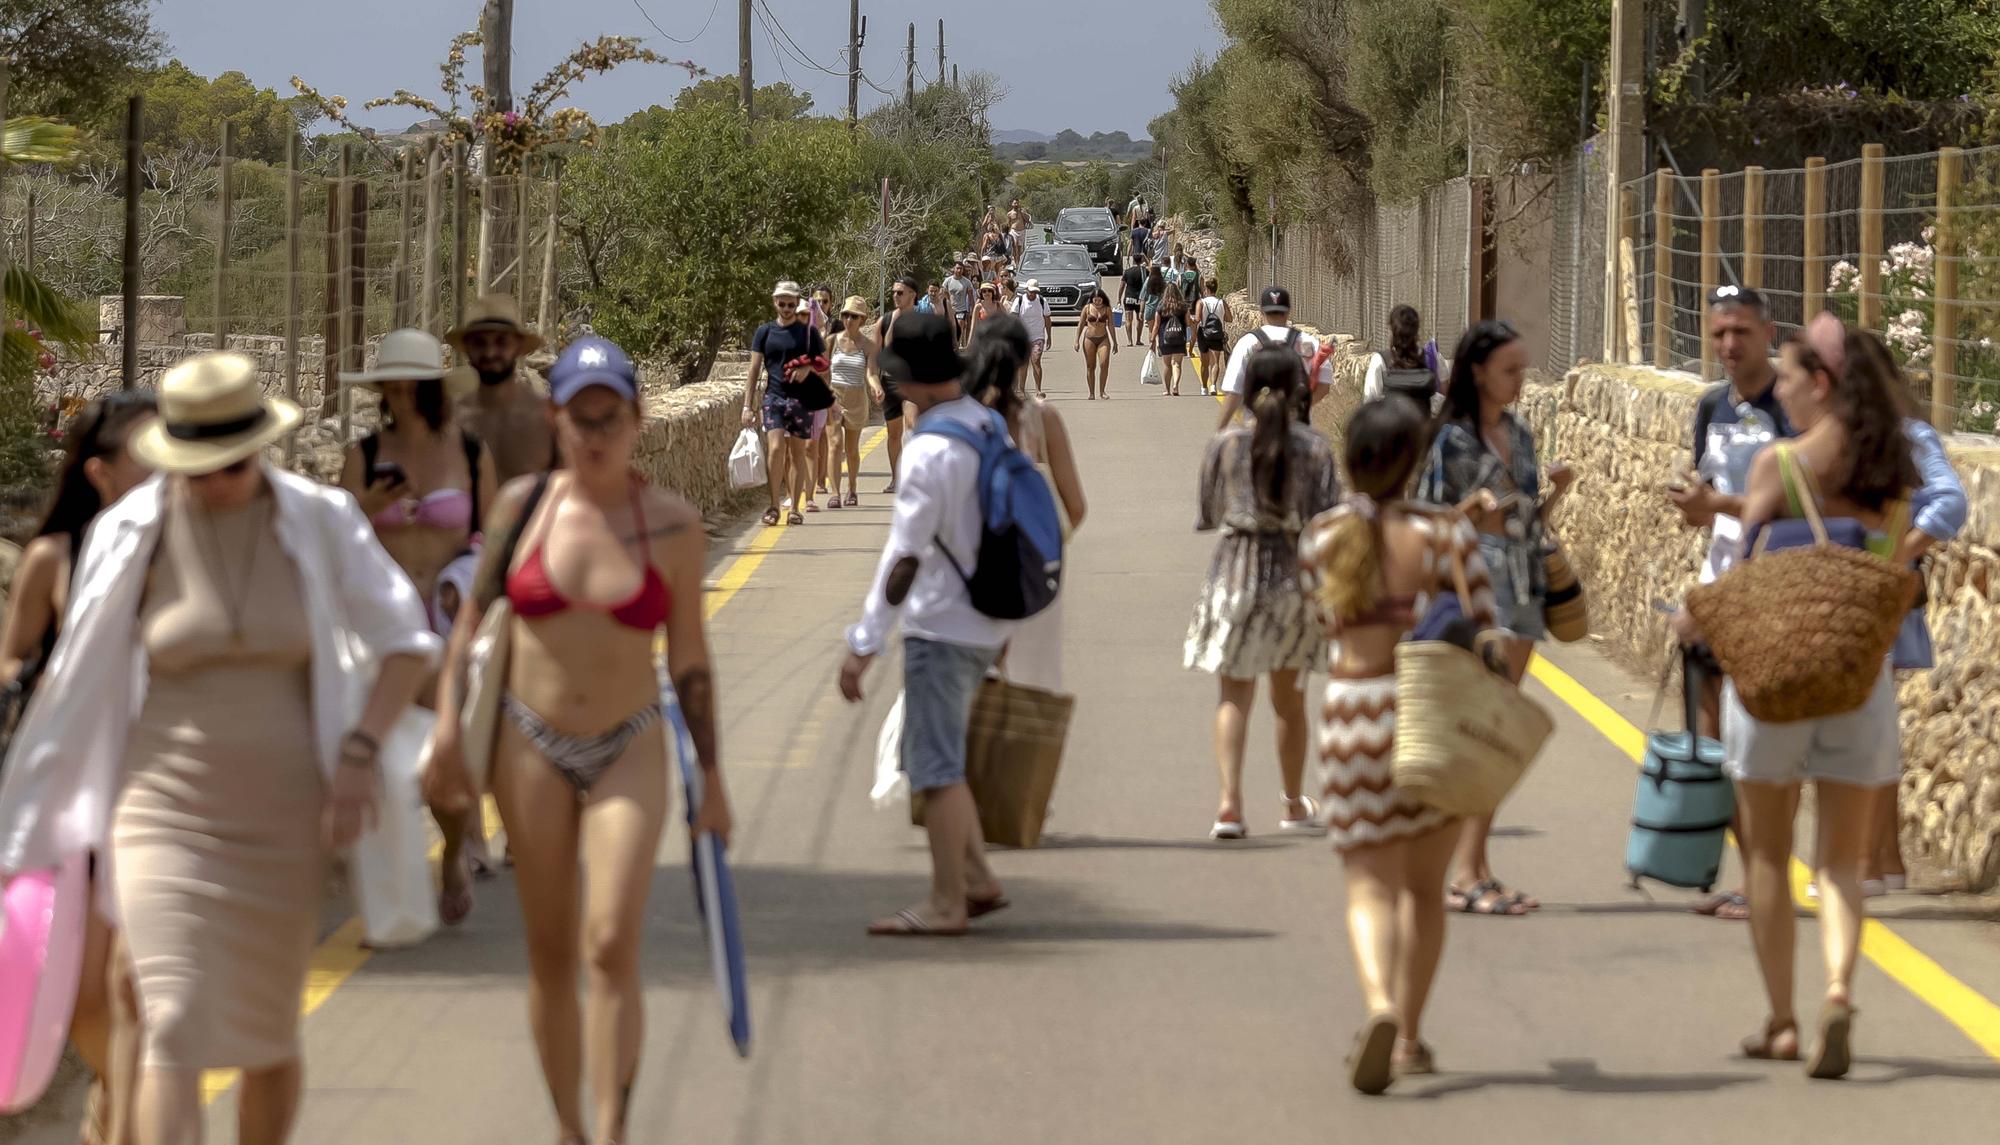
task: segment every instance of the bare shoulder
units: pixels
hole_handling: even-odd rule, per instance
[[[543,478],[543,474],[527,474],[512,479],[502,485],[496,498],[495,508],[518,513],[531,496],[534,488]]]
[[[66,577],[69,563],[71,538],[68,533],[41,536],[34,538],[23,548],[14,575],[16,584],[23,585],[46,579],[51,582]]]
[[[705,541],[703,518],[700,509],[678,492],[649,484],[642,486],[641,502],[648,541],[678,543]]]

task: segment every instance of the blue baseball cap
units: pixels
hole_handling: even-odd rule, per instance
[[[628,355],[614,343],[603,337],[591,335],[577,339],[566,346],[549,371],[551,397],[558,406],[565,405],[585,389],[596,386],[609,388],[628,400],[637,401],[636,369]]]

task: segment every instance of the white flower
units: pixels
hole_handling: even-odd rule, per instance
[[[1835,263],[1829,274],[1829,289],[1839,292],[1852,291],[1858,284],[1860,275],[1857,267],[1844,260]]]

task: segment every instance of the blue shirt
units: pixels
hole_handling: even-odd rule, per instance
[[[1917,419],[1904,419],[1903,426],[1923,485],[1911,498],[1912,524],[1918,529],[1939,542],[1950,541],[1964,527],[1969,509],[1964,488],[1949,460],[1938,432],[1928,423]],[[1892,652],[1892,664],[1897,669],[1934,667],[1934,650],[1923,609],[1913,609],[1906,617]]]

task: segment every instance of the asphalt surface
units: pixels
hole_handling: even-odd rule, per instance
[[[1278,787],[1267,714],[1257,717],[1247,778],[1253,837],[1232,846],[1207,841],[1216,788],[1209,739],[1214,682],[1180,668],[1184,628],[1214,540],[1192,532],[1196,470],[1217,413],[1189,378],[1178,401],[1137,385],[1139,355],[1118,354],[1113,401],[1088,403],[1066,326],[1049,358],[1049,388],[1080,453],[1091,508],[1070,552],[1067,675],[1079,702],[1045,847],[995,856],[1014,905],[958,941],[866,938],[864,923],[923,896],[929,868],[921,834],[868,801],[876,732],[897,688],[897,660],[877,665],[865,704],[846,706],[834,688],[844,626],[856,615],[889,515],[884,452],[871,454],[860,509],[818,514],[781,533],[711,623],[738,837],[733,849],[750,953],[756,1044],[748,1062],[733,1055],[711,988],[679,830],[665,839],[646,930],[648,1036],[628,1141],[765,1143],[1308,1142],[1377,1140],[1523,1142],[1990,1142],[2000,1138],[2000,1065],[1945,1016],[1868,963],[1857,980],[1859,1065],[1847,1084],[1808,1083],[1798,1067],[1749,1063],[1732,1055],[1764,1015],[1746,927],[1688,915],[1688,893],[1630,891],[1621,868],[1633,765],[1595,726],[1534,684],[1561,724],[1544,757],[1504,812],[1493,855],[1500,874],[1546,902],[1533,918],[1454,917],[1426,1032],[1444,1072],[1367,1100],[1345,1089],[1340,1064],[1362,1011],[1345,936],[1341,868],[1325,842],[1277,837]],[[373,1141],[476,1145],[555,1140],[524,1011],[525,959],[511,885],[485,882],[471,921],[415,950],[377,954],[332,990],[306,1021],[308,1095],[296,1140],[304,1145]],[[2000,949],[1991,920],[1935,900],[1890,899],[1896,928],[1981,999],[2000,997]],[[1551,659],[1625,717],[1643,723],[1649,690],[1583,650],[1556,649]],[[1801,1012],[1816,1010],[1818,938],[1809,920],[1799,934]],[[231,1095],[211,1107],[211,1140],[233,1140]],[[751,524],[728,541],[754,561],[764,530]],[[729,552],[721,552],[716,582],[742,580]]]

